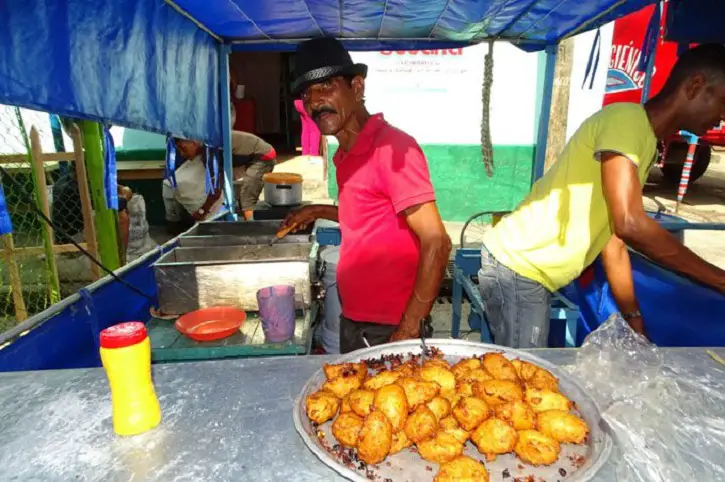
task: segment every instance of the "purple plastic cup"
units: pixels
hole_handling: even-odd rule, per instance
[[[268,342],[275,343],[283,342],[289,339],[294,335],[295,323],[295,291],[294,286],[286,285],[280,285],[263,288],[257,291],[257,299],[259,307],[259,312],[265,337]]]

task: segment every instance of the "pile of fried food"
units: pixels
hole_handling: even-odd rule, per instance
[[[440,356],[424,360],[421,366],[416,358],[403,361],[398,358],[371,376],[365,362],[324,365],[326,381],[318,391],[306,398],[306,413],[312,423],[320,425],[332,420],[331,433],[343,447],[357,449],[357,459],[369,464],[378,464],[388,457],[414,445],[422,459],[441,465],[434,481],[488,481],[488,473],[483,462],[463,455],[464,445],[470,440],[487,461],[494,461],[496,456],[513,452],[522,461],[531,465],[550,465],[558,460],[561,443],[585,444],[589,431],[586,422],[571,412],[572,402],[559,392],[559,380],[548,371],[534,364],[518,359],[510,360],[500,353],[488,353],[478,358],[465,358],[452,366]]]

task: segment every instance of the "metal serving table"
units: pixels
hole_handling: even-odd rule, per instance
[[[104,372],[100,369],[3,373],[0,377],[0,480],[87,481],[135,480],[280,481],[323,481],[342,480],[308,450],[294,429],[292,414],[293,401],[309,377],[325,363],[336,359],[330,355],[300,357],[240,359],[159,365],[153,367],[155,385],[163,412],[163,422],[157,429],[133,438],[118,438],[112,432],[110,398]],[[697,372],[721,371],[720,367],[701,349],[663,349],[666,363],[685,366]],[[573,364],[576,353],[575,349],[548,350],[536,350],[537,355],[560,365]],[[614,463],[608,462],[594,480],[601,482],[615,480]]]

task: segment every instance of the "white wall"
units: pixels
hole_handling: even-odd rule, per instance
[[[488,45],[477,45],[464,48],[458,55],[436,51],[382,53],[378,52],[355,52],[351,54],[354,61],[367,64],[369,68],[366,86],[366,102],[370,113],[382,112],[390,123],[409,133],[421,144],[479,144],[482,107],[481,99],[484,63]],[[508,43],[497,43],[494,47],[494,76],[491,103],[491,132],[494,145],[530,145],[534,143],[534,121],[538,55],[526,53]]]
[[[610,23],[601,27],[601,42],[599,58],[593,88],[589,88],[591,78],[587,79],[586,85],[582,87],[589,57],[595,37],[596,31],[586,32],[575,37],[573,66],[570,87],[570,94],[567,127],[567,139],[569,139],[586,119],[602,108],[608,68],[611,55],[611,49],[614,24]]]

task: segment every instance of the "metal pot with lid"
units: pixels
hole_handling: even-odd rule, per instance
[[[301,175],[293,173],[282,173],[273,172],[263,175],[265,201],[271,205],[276,206],[288,206],[297,205],[302,203],[302,186],[303,178]]]

